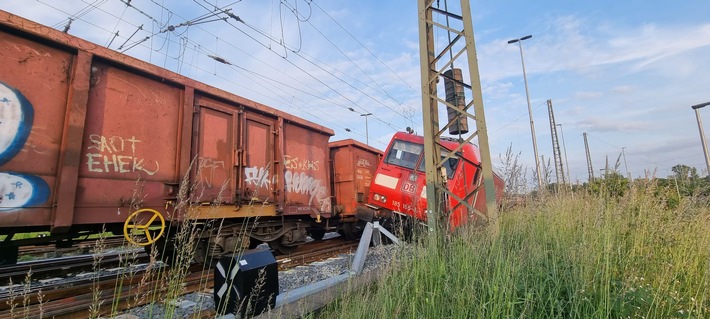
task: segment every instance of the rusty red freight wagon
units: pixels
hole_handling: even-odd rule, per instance
[[[370,190],[370,184],[382,156],[382,151],[370,146],[352,139],[346,139],[329,143],[330,153],[330,158],[332,165],[332,185],[334,212],[338,217],[338,231],[347,238],[356,238],[360,236],[366,222],[356,217],[357,207],[366,205]]]
[[[219,229],[205,222],[199,247],[214,252],[229,252],[244,246],[267,242],[276,249],[287,251],[304,241],[309,230],[326,230],[332,211],[330,184],[328,139],[334,132],[330,129],[169,71],[8,13],[0,11],[0,131],[0,233],[6,236],[0,247],[3,259],[12,262],[18,246],[39,240],[13,241],[13,234],[35,231],[50,231],[52,236],[41,239],[65,244],[78,235],[100,231],[103,227],[120,234],[129,215],[138,210],[159,214],[152,219],[165,219],[168,229],[179,220],[224,220]]]

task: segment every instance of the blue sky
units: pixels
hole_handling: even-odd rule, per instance
[[[594,170],[598,176],[607,156],[612,167],[624,148],[629,173],[638,178],[646,170],[664,178],[677,163],[693,166],[705,174],[705,163],[694,112],[689,107],[710,100],[710,1],[471,1],[472,12],[492,154],[496,161],[510,146],[528,168],[535,167],[519,49],[506,41],[530,34],[534,37],[523,42],[523,47],[539,153],[549,160],[552,155],[546,99],[552,99],[557,123],[561,123],[572,180],[586,181],[588,176],[582,133],[587,131]],[[132,1],[130,7],[120,0],[53,1],[49,0],[9,0],[0,4],[1,9],[62,30],[71,15],[75,18],[68,33],[136,57],[209,84],[334,129],[333,140],[353,138],[366,142],[364,113],[374,113],[367,118],[370,144],[383,150],[394,131],[410,126],[422,132],[417,9],[416,1],[346,1],[258,0]],[[226,14],[193,20],[215,10],[215,5],[241,18],[214,21]],[[232,65],[216,62],[210,55],[221,57]],[[710,122],[709,109],[699,112]],[[438,45],[446,35],[437,33]],[[619,171],[627,171],[622,160]]]

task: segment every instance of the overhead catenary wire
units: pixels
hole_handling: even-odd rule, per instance
[[[70,25],[73,21],[78,19],[89,13],[100,5],[108,1],[109,0],[96,0],[91,3],[89,3],[84,7],[75,13],[70,15],[65,19],[53,25],[52,24],[52,28],[58,28],[63,26],[66,29],[62,32],[67,33]],[[101,3],[98,6],[97,3]],[[41,3],[43,2],[37,0]],[[62,12],[65,13],[67,12]]]
[[[616,149],[620,149],[623,147],[615,145],[603,140],[595,135],[587,133],[588,137],[590,137]],[[629,152],[627,146],[627,149],[626,154],[632,156],[630,157],[635,157],[640,159],[650,164],[657,164],[657,162],[654,162],[650,161],[643,157],[639,155],[635,155],[635,153],[633,152]]]
[[[313,108],[341,123],[340,125],[333,124],[333,122],[316,115],[304,108],[299,106],[286,98],[279,96],[281,100],[273,98],[275,85],[261,84],[262,87],[267,89],[269,93],[259,92],[238,83],[234,79],[223,77],[217,74],[214,75],[221,79],[256,93],[269,99],[294,107],[324,123],[331,123],[333,127],[347,128],[347,123],[342,122],[342,119],[335,117],[333,114],[326,112],[319,108]],[[258,72],[250,70],[213,55],[216,54],[203,48],[199,48],[199,54],[213,57],[229,67],[234,69],[240,73],[239,69],[250,74],[243,74],[244,76],[253,80],[260,79],[264,79],[270,81],[275,82],[279,85],[289,87],[293,89],[298,90],[307,95],[311,95],[315,98],[323,99],[323,98],[313,94],[299,89],[288,84],[266,76]],[[296,98],[299,101],[304,105],[308,105],[309,103],[300,99]],[[205,71],[207,71],[196,66],[190,65],[191,68],[196,68]],[[336,103],[338,102],[327,100],[323,100],[330,103]],[[365,136],[363,133],[357,132],[358,135]],[[381,143],[385,147],[385,143]]]
[[[383,61],[349,31],[339,22],[324,10],[315,2],[315,1],[311,1],[314,5],[337,25],[342,30],[379,62],[407,87],[416,94],[422,93],[411,87],[407,81],[406,81],[396,72],[387,64]],[[387,96],[398,104],[402,108],[405,113],[407,113],[406,109],[402,102],[396,99],[380,84],[373,80],[374,83],[378,85]],[[405,116],[405,119],[408,119],[410,123],[411,123],[413,127],[415,123],[412,119],[414,112],[413,110],[409,112],[413,115]],[[421,128],[421,125],[415,125],[417,126]]]
[[[373,98],[368,94],[334,74],[326,70],[321,66],[301,56],[306,61],[326,72],[337,79],[371,98],[378,103],[386,107],[407,120],[407,116],[393,109],[389,106],[376,99]],[[365,72],[329,39],[319,30],[311,24],[315,30],[319,32],[323,37],[355,66],[363,72],[366,76],[372,80]],[[287,56],[282,56],[287,61],[297,68],[310,76],[317,81],[329,88],[332,89],[331,87],[324,83],[319,79],[291,61],[287,59]],[[256,31],[260,34],[270,38],[270,36],[263,32],[251,26],[246,21],[232,14],[230,16],[236,21],[240,22]],[[282,39],[281,43],[283,47],[298,55],[301,49],[300,48],[292,48],[288,47],[287,43]],[[396,130],[397,128],[391,126],[391,122],[386,122],[377,116],[375,114],[374,118],[384,124]],[[350,102],[362,109],[364,113],[372,113],[359,105],[345,96],[341,95]],[[217,10],[225,10],[212,5]],[[300,21],[308,21],[309,17],[302,20],[298,19]],[[234,24],[228,23],[232,26],[238,29]],[[298,11],[293,13],[298,17]],[[299,25],[299,35],[301,33]],[[208,9],[204,5],[203,8]],[[259,43],[263,46],[265,44]],[[196,2],[198,0],[192,0]],[[269,48],[269,50],[274,51]],[[334,89],[333,91],[337,93]]]
[[[330,85],[326,83],[303,68],[292,61],[288,59],[284,58],[284,62],[285,61],[325,87],[334,93],[339,94],[339,92]],[[344,95],[340,94],[340,96],[349,102],[365,111],[365,112],[370,113],[370,112],[348,97]],[[378,116],[373,116],[376,120],[385,125],[397,131],[397,128],[391,125],[391,122],[388,122],[382,119]],[[239,30],[236,26],[229,22],[226,23]],[[273,52],[270,48],[269,50]],[[263,43],[260,44],[263,45]]]
[[[312,1],[312,3],[334,22],[354,40],[362,47],[372,56],[384,66],[403,83],[408,87],[409,87],[411,91],[418,94],[420,92],[411,87],[405,80],[400,77],[398,73],[391,69],[388,64],[383,61],[376,55],[366,46],[353,35],[336,20],[316,3],[316,1]]]
[[[281,56],[289,63],[325,86],[332,90],[333,92],[338,93],[338,92],[328,85],[320,80],[318,77],[314,76],[304,69],[296,64],[292,61],[286,59],[286,56]],[[319,65],[301,56],[304,60],[319,68],[328,73],[332,76],[336,78],[364,94],[369,97],[369,94],[367,94],[361,90],[353,86],[349,83],[331,72],[324,69]],[[232,14],[230,16],[236,21],[240,22],[248,26],[263,35],[268,36],[265,32],[262,32],[250,26],[242,19]],[[290,51],[298,54],[301,49],[288,48],[288,47],[285,41],[281,41],[283,47],[289,49]],[[376,116],[374,116],[376,120],[396,130],[397,128],[391,126],[391,122],[386,122],[380,118]],[[348,98],[344,95],[341,95],[347,100],[355,105],[359,107],[366,113],[370,113],[369,111],[363,108],[353,101]],[[392,109],[388,106],[373,98],[375,100],[379,103],[395,112],[406,119],[409,118],[408,117]],[[212,5],[215,10],[225,11],[222,9]],[[233,24],[228,22],[233,28],[239,29]],[[309,19],[305,18],[306,19],[299,19],[299,21],[306,21]],[[262,46],[266,46],[263,43],[259,42]],[[201,5],[203,8],[208,9],[203,5]],[[355,64],[351,59],[350,62]],[[270,51],[274,52],[274,51],[269,48]],[[293,13],[297,15],[296,11]],[[198,0],[192,0],[196,2]],[[342,53],[342,50],[339,51]],[[330,41],[332,45],[332,41]]]
[[[153,45],[148,46],[150,54],[157,52],[164,57],[162,62],[163,66],[167,64],[166,59],[174,60],[178,62],[178,71],[182,70],[182,62],[186,57],[186,51],[190,51],[190,54],[195,54],[195,50],[187,45],[193,44],[195,42],[188,42],[189,37],[187,36],[178,38],[170,35],[160,35],[161,31],[165,32],[166,26],[170,25],[169,20],[173,16],[181,18],[170,9],[162,6],[161,16],[166,13],[168,18],[168,22],[162,21],[165,18],[158,19],[154,18],[149,11],[143,9],[135,5],[140,3],[128,1],[120,1],[126,5],[124,9],[124,14],[126,8],[130,8],[149,19],[155,26],[162,26],[151,32],[149,27],[146,32],[145,25],[141,31],[139,25],[125,19],[125,16],[118,16],[100,7],[100,5],[106,2],[93,1],[92,6],[87,6],[88,9],[94,10],[99,9],[104,13],[109,14],[117,19],[117,21],[122,21],[135,27],[136,31],[130,31],[125,34],[133,34],[136,36],[140,35],[142,37],[135,41],[131,41],[131,37],[119,36],[114,35],[119,31],[113,32],[112,31],[83,19],[81,23],[86,23],[103,31],[115,37],[115,41],[121,39],[121,42],[123,42],[124,52],[136,46],[146,46],[148,39],[161,38],[164,45],[169,46],[169,50],[167,48],[151,48]],[[184,61],[184,66],[189,67],[190,72],[197,70],[201,70],[200,66],[191,61],[200,61],[196,57],[200,55],[193,55],[192,60]],[[347,96],[343,96],[341,91],[340,93],[337,88],[331,87],[331,91],[341,96],[337,99],[347,101],[357,107],[361,107],[359,103],[355,103],[353,99]],[[315,76],[311,70],[306,70],[301,66],[297,64],[293,60],[295,68],[310,76]],[[377,119],[381,123],[389,127],[394,128],[391,124],[391,120]],[[64,12],[62,10],[49,4],[38,0],[41,3],[60,12]],[[337,70],[328,66],[330,69],[324,69],[329,71],[329,76],[337,75],[333,70]],[[341,76],[338,77],[344,82],[348,82],[351,86],[353,81],[349,79],[345,79]],[[321,100],[328,101],[335,105],[336,100],[326,98],[324,100],[321,94]],[[301,21],[307,21],[306,16],[298,14],[298,16]],[[353,85],[359,89],[360,93],[364,92],[361,85]],[[182,22],[187,26],[191,26],[190,23]],[[406,119],[408,117],[400,114],[398,115]],[[275,89],[280,92],[278,87],[269,89],[271,90]],[[151,3],[160,4],[160,2],[153,1]],[[170,52],[178,52],[174,55],[171,55]],[[308,59],[306,55],[306,58],[301,57],[304,61]],[[180,21],[190,21],[187,18]],[[169,43],[174,43],[178,45],[173,46]],[[297,11],[300,7],[297,8],[293,7]],[[347,105],[341,105],[341,107],[345,107]],[[211,20],[209,18],[203,21]],[[113,10],[113,12],[117,12],[117,10]],[[319,95],[315,94],[311,93],[311,95]],[[363,110],[368,111],[364,107]],[[373,97],[368,97],[371,98],[378,99]],[[366,74],[370,78],[372,77]],[[329,84],[331,82],[325,82]]]
[[[234,69],[241,74],[241,71],[247,72],[249,74],[242,74],[246,77],[255,80],[259,79],[263,80],[267,80],[278,85],[284,86],[300,92],[307,95],[317,98],[321,99],[323,98],[312,93],[305,91],[281,81],[266,76],[260,73],[240,66],[232,63],[228,61],[224,60],[225,64],[229,67]],[[273,94],[273,90],[276,86],[272,85],[262,84],[262,88],[263,87],[267,89]],[[320,111],[336,120],[341,121],[329,113],[323,112],[323,110],[318,110]],[[212,56],[214,53],[203,50],[203,55]],[[336,101],[326,100],[322,100],[325,102],[336,104]],[[232,83],[239,84],[233,80],[224,78],[222,79],[227,80]],[[261,93],[260,94],[268,97],[269,94]],[[324,120],[321,118],[314,115],[313,116],[322,120]],[[348,125],[343,122],[344,125],[341,127],[345,127]],[[298,99],[306,104],[306,102]],[[341,106],[346,107],[346,106],[341,104]]]
[[[502,126],[496,130],[495,130],[490,133],[496,133],[511,125],[519,120],[524,117],[529,115],[526,113],[513,120]],[[533,110],[536,110],[542,106],[547,104],[546,102],[542,102],[542,103],[534,107]]]

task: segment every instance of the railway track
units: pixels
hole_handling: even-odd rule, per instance
[[[288,255],[277,255],[276,258],[279,266],[279,270],[285,270],[302,265],[326,259],[341,254],[349,253],[353,252],[357,249],[358,241],[347,240],[342,237],[337,237],[329,240],[310,242],[300,246],[296,251]]]
[[[20,247],[18,257],[22,260],[29,260],[55,258],[67,256],[87,254],[95,252],[97,241],[100,241],[102,246],[102,250],[107,250],[127,245],[125,238],[122,236],[117,236],[100,239],[95,238],[85,239],[74,239],[72,247],[60,248],[56,247],[54,244],[46,245],[42,245],[24,246]]]
[[[94,315],[114,315],[135,307],[155,302],[166,303],[170,297],[176,298],[180,295],[196,292],[212,293],[213,279],[212,269],[196,264],[183,269],[172,268],[158,263],[149,268],[143,261],[147,262],[148,256],[141,252],[141,260],[133,264],[135,268],[122,268],[113,263],[126,263],[125,258],[118,255],[105,255],[99,268],[116,267],[111,273],[103,271],[83,276],[70,281],[61,281],[38,284],[34,278],[45,269],[49,273],[63,272],[69,275],[97,269],[93,256],[86,256],[46,260],[42,262],[24,263],[14,266],[12,271],[4,271],[0,278],[9,284],[9,278],[16,278],[21,283],[8,287],[0,288],[0,319],[11,318],[84,318]],[[357,242],[337,237],[333,239],[306,243],[289,255],[280,255],[276,257],[280,271],[322,260],[345,253],[354,252],[357,248]],[[196,311],[194,318],[210,315],[210,308]],[[32,283],[22,283],[29,269],[32,269]],[[176,272],[183,271],[182,277]]]
[[[149,262],[149,258],[142,250],[138,250],[108,253],[99,255],[85,255],[56,258],[26,262],[5,266],[1,268],[0,281],[0,286],[6,286],[12,284],[20,284],[28,278],[37,281],[48,280],[73,274],[74,276],[83,272],[91,272],[97,269],[110,269],[123,266],[129,263],[134,264],[140,264]]]

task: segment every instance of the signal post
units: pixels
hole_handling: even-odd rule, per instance
[[[449,8],[445,0],[443,9],[433,6],[434,0],[418,0],[422,104],[424,131],[424,146],[426,173],[427,218],[429,231],[434,234],[441,230],[447,231],[448,219],[442,217],[447,217],[446,197],[453,197],[468,207],[470,214],[475,214],[488,221],[494,236],[498,233],[498,219],[493,179],[492,162],[490,154],[480,79],[469,0],[460,0],[459,8]],[[441,174],[442,165],[450,158],[456,157],[461,148],[476,137],[478,138],[483,176],[483,185],[486,194],[487,212],[480,212],[467,202],[470,198],[474,198],[480,187],[475,187],[461,199],[446,189],[446,177]],[[450,152],[440,146],[440,139],[448,128],[449,133],[458,137],[459,146]],[[442,77],[447,83],[447,92],[450,83],[454,88],[453,98],[442,99],[437,95],[437,84]],[[434,47],[434,31],[436,27],[448,33],[448,44],[440,49]],[[438,115],[440,103],[447,108],[448,118],[446,124],[441,129]],[[475,122],[475,129],[469,132],[467,125],[468,118]],[[468,82],[462,75],[459,79],[455,73],[462,73],[468,68]],[[444,18],[447,23],[437,22],[440,18]],[[460,10],[460,15],[451,11]]]

